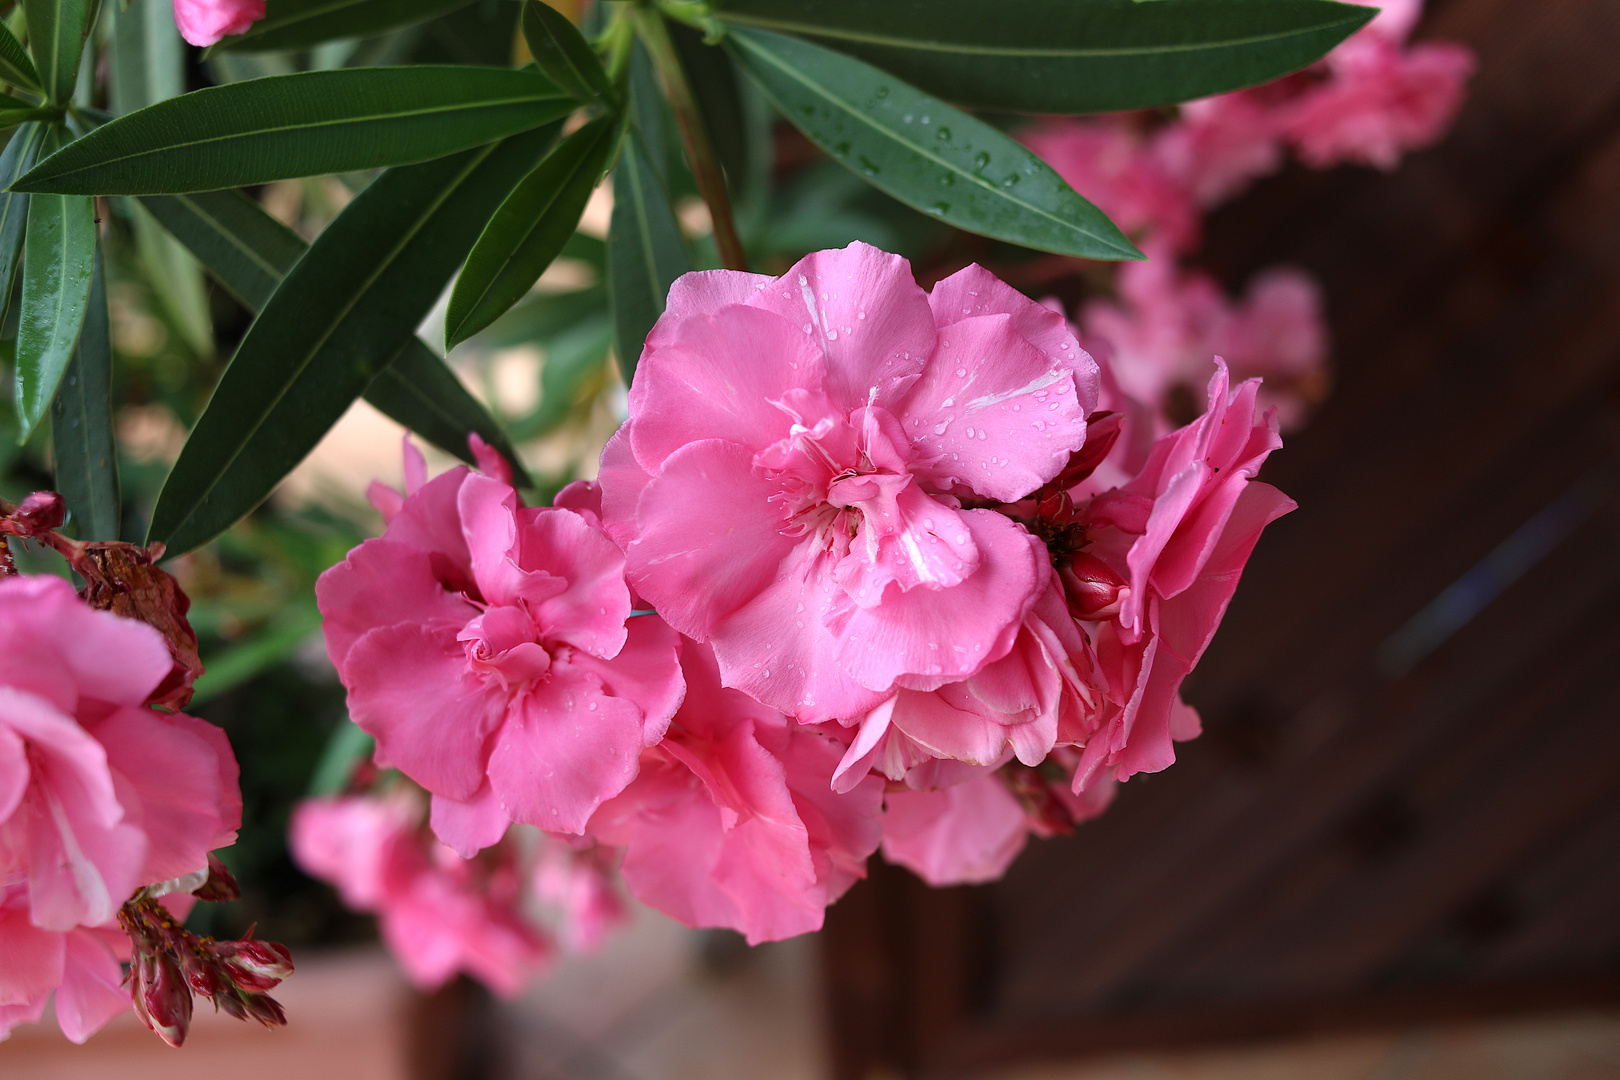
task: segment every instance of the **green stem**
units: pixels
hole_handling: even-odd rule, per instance
[[[699,193],[710,211],[716,244],[722,263],[729,269],[747,271],[747,260],[735,223],[721,169],[695,96],[660,13],[638,5],[634,10],[637,31],[646,47],[672,107]]]

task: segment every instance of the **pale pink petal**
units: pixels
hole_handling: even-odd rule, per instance
[[[211,46],[226,36],[244,33],[257,21],[265,17],[265,0],[174,0],[174,15],[182,37],[190,44],[201,47]]]
[[[471,797],[483,783],[485,742],[505,713],[505,694],[468,673],[465,651],[452,630],[403,624],[373,629],[357,640],[347,659],[350,714],[358,726],[376,737],[380,756],[435,793],[462,799]]]
[[[865,877],[867,858],[877,850],[882,834],[880,821],[884,784],[880,777],[869,774],[835,792],[830,780],[845,748],[835,739],[799,726],[787,731],[787,745],[780,753],[799,818],[805,825],[818,881],[822,884],[817,898],[824,905],[837,901],[855,881]]]
[[[499,842],[511,824],[511,820],[491,786],[487,782],[471,799],[463,801],[436,795],[431,796],[430,824],[439,840],[463,858],[471,859],[481,850]]]
[[[993,881],[1002,876],[1028,840],[1025,815],[1017,800],[992,773],[941,790],[889,792],[884,801],[882,852],[887,860],[910,869],[929,884],[937,887]]]
[[[115,1017],[131,1007],[130,993],[123,987],[123,970],[107,941],[93,932],[79,930],[66,935],[66,962],[62,981],[55,995],[55,1015],[64,1035],[73,1043],[82,1044]]]
[[[606,694],[596,680],[576,668],[554,665],[549,677],[515,700],[490,752],[488,778],[510,818],[557,832],[581,833],[592,813],[604,801],[619,793],[635,775],[642,744],[642,712],[633,702]]]
[[[33,655],[49,650],[68,668],[76,695],[111,704],[141,705],[172,668],[172,661],[162,635],[150,625],[91,608],[79,599],[69,582],[52,576],[16,576],[0,582],[0,625],[14,624],[28,627],[35,641],[34,647],[0,667],[0,678],[12,685],[29,685],[12,680],[10,668],[34,662]],[[55,695],[41,694],[57,701]]]
[[[647,339],[644,354],[665,346],[678,327],[689,319],[714,313],[723,308],[746,303],[754,294],[775,280],[768,276],[721,269],[685,273],[673,283],[667,296],[665,312],[655,324]],[[640,384],[640,366],[638,362],[636,384]],[[633,400],[637,389],[633,384],[631,393]]]
[[[42,929],[31,922],[27,903],[14,896],[0,904],[0,1006],[23,1006],[43,1001],[60,982],[63,976],[65,957],[64,935],[60,932]]]
[[[623,425],[611,436],[603,450],[599,467],[600,507],[602,525],[612,539],[623,549],[627,549],[638,535],[636,511],[639,501],[652,476],[636,460],[631,443],[630,425]]]
[[[502,483],[509,485],[514,484],[514,473],[512,465],[501,452],[488,444],[475,431],[468,434],[468,445],[480,472]]]
[[[32,775],[23,740],[7,726],[0,726],[0,823],[8,820],[20,805]]]

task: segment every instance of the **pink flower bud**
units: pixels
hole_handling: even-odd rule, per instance
[[[149,954],[141,957],[137,964],[142,973],[137,987],[140,1017],[171,1047],[182,1046],[188,1032],[193,1003],[191,993],[176,961],[167,955],[153,956]]]
[[[240,899],[241,895],[240,887],[230,871],[216,853],[210,852],[208,856],[207,877],[203,884],[193,890],[192,894],[200,900],[212,902],[226,902]]]
[[[61,495],[50,491],[39,491],[31,494],[24,499],[12,516],[13,521],[25,535],[34,536],[61,527],[66,519],[66,503]]]
[[[283,1009],[275,999],[263,994],[247,995],[243,1003],[248,1015],[267,1027],[285,1026],[287,1021]]]
[[[220,960],[226,975],[238,986],[254,994],[259,994],[272,989],[292,974],[294,969],[289,950],[277,943],[257,940],[214,943],[211,947],[215,955]]]
[[[212,999],[226,987],[221,976],[219,966],[206,956],[189,950],[182,953],[180,963],[188,985],[195,994]]]
[[[1086,621],[1098,621],[1109,618],[1118,612],[1126,581],[1097,557],[1084,552],[1073,554],[1067,565],[1060,567],[1060,576],[1063,582],[1070,612],[1078,619]]]

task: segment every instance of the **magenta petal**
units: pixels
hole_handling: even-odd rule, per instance
[[[626,551],[631,582],[675,629],[701,640],[722,620],[758,595],[777,577],[779,565],[793,548],[793,541],[781,533],[783,517],[770,501],[778,487],[754,474],[751,450],[734,443],[706,440],[684,446],[667,460],[660,475],[645,487],[637,509],[639,536]]]
[[[773,404],[795,389],[819,389],[825,362],[809,336],[777,314],[754,307],[734,306],[713,315],[694,316],[673,330],[672,340],[643,360],[636,373],[637,398],[631,435],[637,460],[654,467],[684,445],[699,439],[722,439],[753,447],[769,446],[786,436],[793,420]]]
[[[967,677],[1011,648],[1019,624],[1047,580],[1047,556],[1043,545],[1020,526],[992,510],[970,510],[960,514],[981,554],[980,570],[961,584],[949,589],[918,588],[889,596],[879,608],[854,610],[839,641],[837,663],[861,685],[884,693],[904,677],[912,688],[926,689]]]
[[[928,456],[913,469],[942,490],[960,481],[982,495],[1003,502],[1016,501],[1055,477],[1085,440],[1085,418],[1077,393],[1074,373],[1056,363],[1017,332],[1011,315],[995,314],[968,318],[940,330],[937,350],[920,380],[897,410],[917,446]]]
[[[459,626],[477,614],[477,609],[457,593],[450,592],[436,579],[430,553],[389,538],[367,540],[352,550],[344,561],[322,573],[316,583],[316,598],[321,611],[328,653],[342,676],[347,670],[347,655],[357,639],[372,628],[403,623],[441,623]]]
[[[109,943],[92,931],[79,930],[65,936],[66,960],[63,978],[55,997],[55,1014],[63,1035],[76,1044],[82,1044],[115,1017],[132,1006],[129,992],[122,986],[123,970]]]
[[[465,652],[452,629],[404,624],[371,630],[356,642],[348,657],[350,714],[357,725],[377,738],[380,756],[434,793],[462,799],[471,797],[483,782],[485,741],[505,713],[505,694],[468,673]]]
[[[1087,414],[1097,407],[1100,383],[1099,365],[1080,344],[1062,314],[1030,299],[977,264],[971,264],[935,284],[929,295],[929,302],[938,327],[944,328],[976,316],[1002,313],[1011,316],[1015,332],[1038,349],[1054,364],[1074,373],[1080,405]]]
[[[458,466],[427,482],[415,492],[411,492],[400,512],[388,526],[384,537],[441,557],[435,560],[435,565],[458,569],[465,574],[470,564],[470,557],[462,531],[458,509],[458,497],[461,486],[472,471],[465,466]]]
[[[635,775],[642,744],[642,713],[632,701],[607,695],[595,680],[578,669],[560,664],[528,693],[516,698],[491,751],[488,767],[489,780],[511,819],[559,832],[580,833],[599,804],[619,793]]]
[[[511,824],[511,820],[491,786],[487,782],[470,800],[461,801],[434,794],[431,799],[430,822],[433,831],[440,841],[465,859],[471,859],[481,850],[499,842]]]
[[[532,616],[548,641],[562,641],[603,659],[617,655],[626,643],[626,623],[631,607],[623,554],[606,534],[575,512],[554,508],[521,511],[518,544],[520,565],[561,578],[568,583],[564,591],[529,605]]]
[[[935,887],[993,881],[1001,877],[1027,841],[1025,815],[1017,800],[992,773],[942,790],[890,792],[885,799],[882,848],[885,859],[910,869]]]
[[[523,596],[527,577],[517,563],[517,495],[510,486],[474,472],[465,479],[458,494],[457,507],[469,553],[473,576],[485,602],[494,605],[514,604]]]
[[[779,314],[807,341],[813,342],[826,358],[826,391],[833,401],[848,409],[867,404],[886,405],[905,389],[935,348],[935,324],[926,293],[917,285],[907,260],[858,241],[843,249],[812,252],[768,287],[757,291],[747,303]]]

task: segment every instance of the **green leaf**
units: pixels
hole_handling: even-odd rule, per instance
[[[33,89],[40,89],[41,85],[39,75],[26,51],[3,21],[0,21],[0,78],[7,82]]]
[[[30,198],[27,194],[0,191],[0,313],[9,308],[16,269],[24,238]],[[47,131],[43,125],[29,124],[15,133],[0,156],[0,184],[6,185],[31,167],[39,152]]]
[[[95,5],[89,0],[34,0],[24,5],[29,40],[39,84],[53,104],[65,104],[71,101],[79,72],[79,61],[90,27],[90,18]]]
[[[233,295],[257,313],[309,247],[299,236],[266,213],[257,203],[236,190],[177,196],[148,196],[140,203],[197,257]],[[506,433],[442,360],[419,340],[412,338],[365,390],[365,399],[388,416],[441,449],[469,463],[473,462],[467,436],[475,432],[514,463],[520,483],[531,486]]]
[[[42,162],[13,187],[19,190],[82,194],[169,194],[248,186],[285,178],[353,171],[425,161],[547,124],[570,113],[575,103],[537,72],[466,66],[417,66],[308,72],[263,78],[201,90],[152,105],[106,124]]]
[[[611,105],[617,97],[611,81],[598,56],[574,24],[560,12],[541,0],[526,0],[521,17],[522,31],[530,51],[542,73],[581,102]]]
[[[288,273],[246,335],[160,493],[148,538],[165,542],[174,555],[207,542],[253,509],[312,448],[411,338],[494,209],[548,147],[556,132],[549,127],[429,163],[388,171],[354,199]]]
[[[590,196],[611,161],[622,128],[621,117],[608,115],[591,122],[563,140],[513,191],[489,221],[467,261],[451,295],[446,318],[446,343],[451,347],[492,323],[528,292],[572,236]]]
[[[54,485],[67,502],[79,540],[118,540],[121,523],[118,465],[111,406],[112,359],[107,304],[100,253],[95,259],[88,307],[75,356],[66,370],[52,405],[52,448],[55,467]]]
[[[613,313],[613,344],[625,385],[630,386],[646,336],[664,310],[669,289],[676,278],[693,269],[691,256],[664,186],[638,136],[630,138],[614,174],[614,205],[608,240],[608,281]]]
[[[1322,0],[1153,0],[884,0],[728,0],[719,16],[731,24],[806,36],[867,61],[920,88],[969,107],[1032,113],[1093,113],[1162,106],[1270,81],[1315,61],[1374,16],[1377,9]]]
[[[196,705],[220,695],[254,678],[287,658],[307,639],[320,630],[321,616],[312,596],[289,603],[270,622],[251,637],[216,655],[208,656],[205,672],[195,682],[192,704]]]
[[[178,32],[171,5],[144,1],[126,10],[110,4],[107,12],[112,24],[112,42],[109,84],[111,110],[118,116],[185,93],[186,46]]]
[[[268,0],[265,17],[244,34],[225,39],[218,47],[246,51],[298,49],[336,39],[375,36],[400,27],[430,19],[467,5],[472,0]]]
[[[714,151],[722,166],[729,190],[735,199],[744,192],[749,176],[750,152],[748,142],[747,118],[735,66],[727,52],[706,44],[701,33],[692,27],[672,22],[667,27],[708,130]]]
[[[1096,207],[1076,193],[1045,163],[998,130],[860,61],[801,40],[763,31],[733,30],[727,39],[742,65],[778,109],[824,150],[886,193],[957,228],[1041,250],[1091,259],[1141,259],[1135,247]]]
[[[375,739],[351,722],[343,722],[333,733],[326,745],[310,781],[307,796],[313,798],[334,796],[344,793],[357,764],[371,756],[375,748]]]
[[[82,196],[35,194],[29,200],[23,260],[22,306],[17,340],[16,401],[20,442],[25,441],[45,414],[74,351],[90,295],[96,245],[93,200]],[[41,152],[49,152],[62,136],[55,129],[48,131]]]

